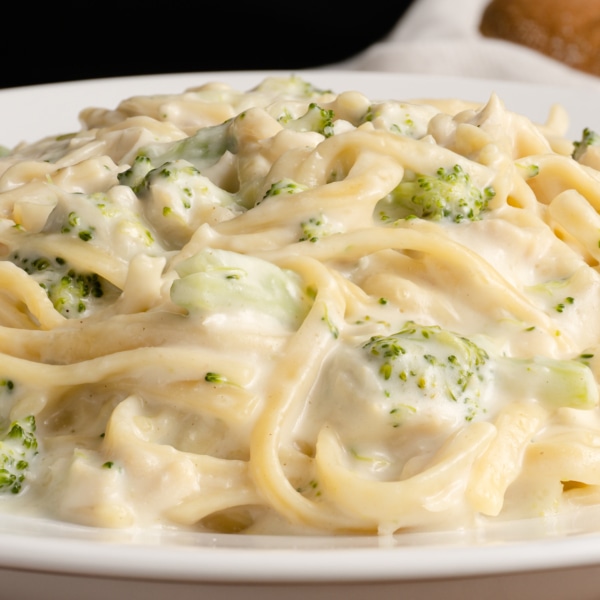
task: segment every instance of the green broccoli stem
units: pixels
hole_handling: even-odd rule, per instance
[[[597,407],[599,403],[599,395],[598,386],[592,371],[587,365],[575,360],[562,360],[543,357],[536,357],[529,359],[522,359],[499,357],[496,361],[497,369],[496,376],[497,384],[510,393],[535,399],[550,408],[566,407],[580,409],[592,409]]]

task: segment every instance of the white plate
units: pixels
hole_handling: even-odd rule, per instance
[[[137,533],[92,530],[75,526],[0,515],[0,598],[59,600],[118,600],[139,597],[148,600],[206,598],[213,600],[328,600],[398,599],[423,600],[476,598],[480,600],[525,600],[536,596],[545,600],[597,600],[600,577],[600,509],[592,509],[555,520],[496,524],[485,531],[405,535],[394,538],[318,538],[262,537],[145,532]],[[0,92],[0,145],[8,146],[78,129],[77,112],[87,106],[115,107],[119,101],[131,95],[179,92],[210,80],[226,81],[243,91],[252,87],[268,74],[264,72],[222,73],[218,72],[108,79],[8,89]],[[449,98],[484,101],[495,91],[510,109],[525,114],[538,123],[544,122],[553,103],[563,104],[572,115],[569,133],[576,140],[585,126],[600,131],[599,97],[577,89],[496,81],[343,71],[312,70],[295,72],[311,82],[334,91],[359,90],[374,99]]]

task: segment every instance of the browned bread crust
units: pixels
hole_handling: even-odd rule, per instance
[[[600,0],[492,0],[486,7],[480,20],[480,32],[487,37],[506,40],[534,49],[573,68],[595,75],[600,75]]]

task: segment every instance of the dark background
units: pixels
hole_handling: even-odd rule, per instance
[[[389,6],[350,5],[309,2],[297,3],[256,2],[237,5],[227,2],[214,5],[172,1],[153,4],[150,0],[136,3],[47,2],[42,6],[18,0],[0,9],[0,22],[4,31],[0,68],[0,84],[1,88],[43,83],[121,76],[202,71],[253,70],[315,68],[344,60],[360,52],[389,33],[411,2],[397,2]]]

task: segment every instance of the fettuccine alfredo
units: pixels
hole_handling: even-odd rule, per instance
[[[320,90],[298,76],[269,77],[245,92],[216,81],[176,94],[130,97],[113,109],[90,107],[80,112],[81,130],[16,146],[0,158],[0,508],[100,528],[161,528],[249,534],[383,534],[477,526],[488,521],[553,515],[600,502],[600,272],[600,149],[591,130],[579,142],[566,138],[568,115],[557,106],[542,125],[508,109],[495,93],[483,104],[460,99],[374,100],[359,92]]]

